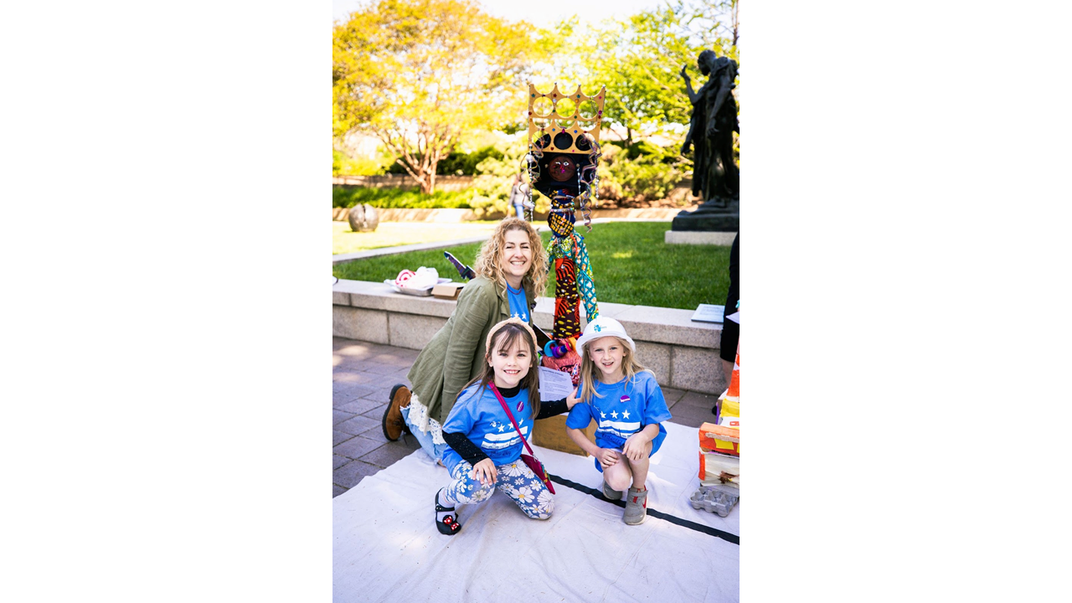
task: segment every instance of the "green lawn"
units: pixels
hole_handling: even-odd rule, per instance
[[[694,309],[702,303],[723,305],[729,286],[729,246],[685,245],[668,245],[664,243],[664,233],[671,228],[670,222],[614,222],[594,225],[591,233],[586,233],[582,225],[577,231],[584,236],[590,257],[598,301],[673,308]],[[480,244],[475,243],[437,250],[423,251],[365,259],[334,266],[333,273],[337,278],[378,282],[395,278],[402,269],[416,270],[420,266],[436,267],[441,277],[461,280],[453,266],[445,259],[443,252],[448,251],[467,264],[473,263]],[[553,270],[545,295],[554,297]],[[542,232],[545,245],[550,238],[550,232]]]

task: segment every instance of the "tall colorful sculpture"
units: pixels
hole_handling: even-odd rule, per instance
[[[527,175],[529,199],[525,205],[532,213],[531,190],[537,190],[552,199],[548,223],[553,235],[548,247],[549,261],[554,263],[556,301],[552,341],[545,346],[543,365],[570,373],[574,385],[578,384],[580,359],[576,352],[576,339],[581,333],[579,305],[582,298],[588,321],[595,319],[599,313],[592,271],[584,239],[575,229],[576,213],[580,211],[587,229],[591,231],[590,203],[598,197],[597,167],[601,154],[598,142],[605,96],[605,87],[594,97],[585,96],[580,86],[571,96],[561,93],[556,84],[548,94],[539,93],[530,83],[528,113],[529,151],[523,160],[522,171]]]

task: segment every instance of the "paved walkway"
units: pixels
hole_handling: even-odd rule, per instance
[[[419,445],[413,437],[404,437],[395,442],[388,442],[382,434],[381,422],[391,388],[398,383],[410,384],[405,376],[420,351],[335,337],[333,345],[333,498],[360,483],[364,476],[372,475],[418,449]],[[663,392],[675,423],[696,428],[713,418],[711,412],[716,396],[663,387]]]

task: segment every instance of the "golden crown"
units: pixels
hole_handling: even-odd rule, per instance
[[[530,150],[533,144],[533,135],[539,133],[535,139],[543,150],[564,153],[589,153],[592,147],[584,142],[578,147],[578,139],[586,134],[591,136],[594,142],[598,143],[605,97],[605,85],[595,97],[585,95],[579,85],[574,94],[566,95],[559,91],[556,83],[550,93],[541,93],[529,82],[528,126]]]

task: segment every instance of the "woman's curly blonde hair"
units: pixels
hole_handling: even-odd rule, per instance
[[[507,284],[501,265],[502,252],[505,242],[506,233],[515,230],[521,230],[527,233],[532,254],[532,264],[523,278],[523,287],[535,297],[543,296],[548,272],[547,254],[539,235],[529,222],[515,217],[508,217],[501,221],[489,239],[481,246],[473,268],[476,274],[494,281],[505,291]]]

